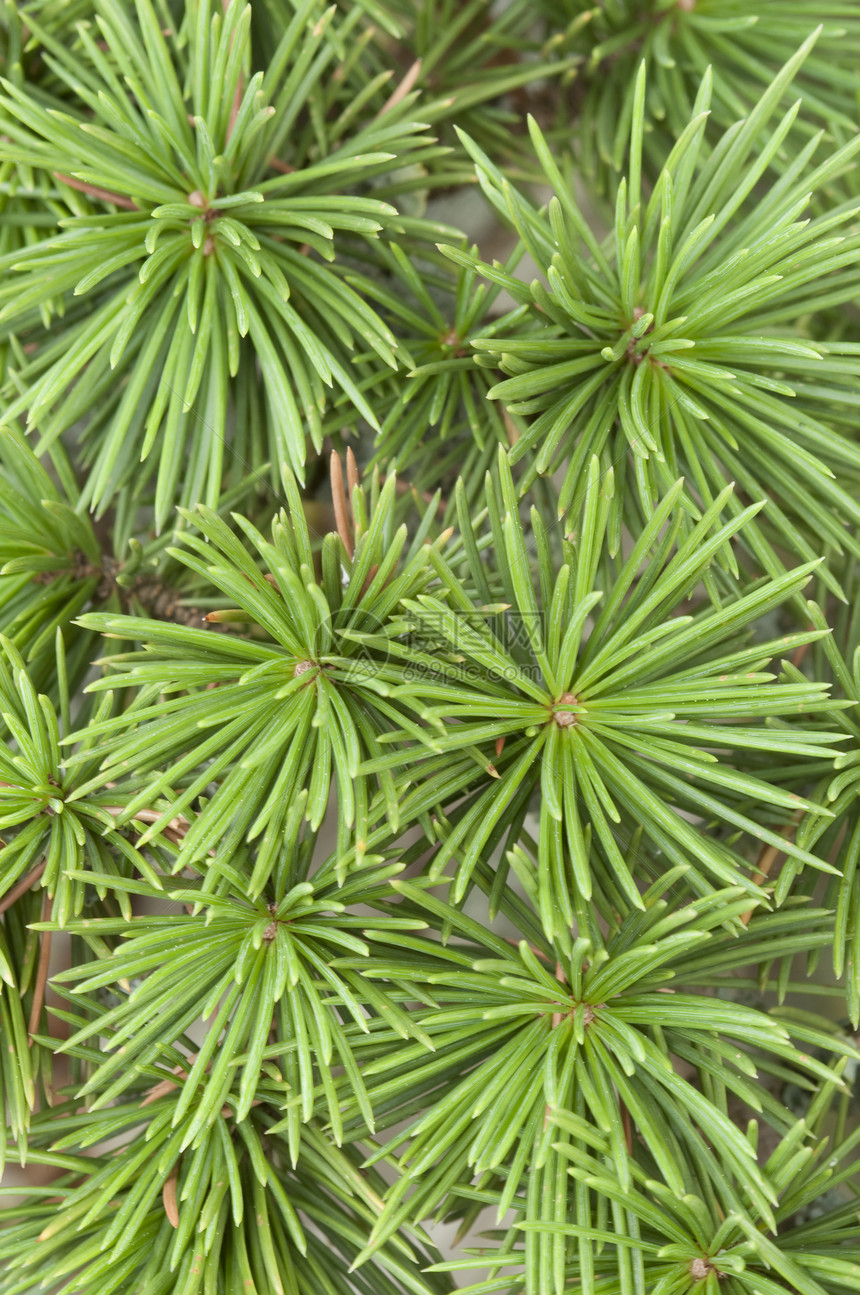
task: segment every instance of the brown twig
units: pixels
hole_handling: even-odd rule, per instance
[[[42,931],[40,937],[40,952],[34,987],[34,994],[28,1026],[29,1044],[32,1048],[33,1040],[32,1036],[38,1028],[41,1013],[44,1005],[50,958],[52,933],[48,931]],[[43,901],[42,921],[50,920],[53,902],[52,898],[46,894]]]
[[[176,1192],[178,1175],[178,1162],[173,1168],[162,1189],[162,1197],[165,1214],[172,1227],[176,1229],[179,1225],[179,1215]]]
[[[560,961],[556,961],[555,978],[564,985],[565,981],[564,972]],[[562,1012],[553,1013],[551,1023],[553,1028],[560,1024],[563,1016]]]
[[[179,815],[169,822],[163,830],[163,835],[174,844],[180,844],[190,828],[190,823],[183,815]],[[133,821],[151,824],[157,823],[162,816],[156,810],[142,809],[133,815]],[[124,806],[106,806],[105,811],[114,816],[118,816],[126,811]]]
[[[355,527],[354,492],[360,483],[360,479],[357,464],[354,453],[351,447],[347,447],[346,456],[347,496],[354,529]]]
[[[172,1074],[177,1078],[166,1078],[153,1086],[139,1104],[139,1109],[151,1104],[170,1093],[172,1089],[178,1086],[180,1082],[188,1080],[189,1074],[180,1064],[173,1068]],[[233,1113],[228,1104],[221,1107],[221,1114],[223,1118],[229,1118]],[[197,1058],[197,1054],[192,1054],[188,1059],[189,1065],[193,1065]],[[251,1103],[252,1107],[258,1107],[261,1103],[259,1099],[255,1099]],[[206,1074],[211,1073],[211,1061],[206,1068]]]
[[[68,175],[54,171],[54,178],[72,188],[88,195],[128,210],[139,211],[138,206],[130,199],[121,195],[97,187]]]
[[[794,653],[791,659],[793,665],[797,668],[799,668],[807,652],[811,645],[808,643],[804,643],[799,646]],[[810,628],[814,628],[814,626],[810,626]]]
[[[180,1064],[173,1068],[172,1073],[177,1079],[166,1078],[149,1089],[146,1095],[138,1105],[142,1108],[151,1104],[165,1096],[178,1085],[179,1079],[188,1079],[188,1073]],[[192,1065],[195,1057],[190,1057],[189,1061]]]
[[[502,418],[504,423],[508,438],[509,445],[513,446],[517,443],[520,437],[520,433],[508,411],[502,408]]]
[[[363,599],[374,579],[378,571],[378,564],[372,564],[364,581],[359,596],[359,602]]]
[[[757,870],[752,879],[755,884],[761,886],[767,881],[772,868],[778,857],[784,853],[783,849],[776,845],[770,844],[763,847],[759,855],[756,866]],[[781,834],[786,840],[793,834],[803,815],[803,810],[796,810],[791,821],[782,827]],[[755,911],[755,907],[751,909],[741,915],[741,921],[746,927]]]
[[[240,77],[238,81],[231,109],[226,132],[226,140],[229,141],[240,109],[243,96],[243,91],[242,78]]]
[[[0,901],[0,915],[8,910],[22,895],[28,891],[44,872],[46,864],[44,860],[34,868],[14,885]]]
[[[622,1100],[619,1097],[619,1106],[621,1115],[626,1147],[629,1154],[632,1154],[632,1129],[630,1112]]]
[[[182,815],[178,815],[163,828],[161,833],[167,841],[180,846],[190,827],[190,822]],[[156,810],[142,809],[133,815],[132,821],[137,821],[150,824],[158,822],[161,816]],[[125,806],[107,806],[105,811],[115,816],[125,813]],[[184,906],[185,912],[191,914],[194,908],[193,904],[185,902]],[[130,987],[127,982],[120,981],[125,989],[130,993]],[[192,873],[199,870],[190,865],[185,865]],[[210,848],[209,855],[214,856],[215,850]]]
[[[337,531],[344,544],[348,557],[352,558],[354,551],[352,532],[349,517],[346,493],[344,486],[342,462],[337,451],[333,450],[331,454],[330,467],[331,491]]]
[[[377,120],[403,100],[413,88],[421,72],[422,60],[419,58],[413,62],[397,86],[376,115]]]

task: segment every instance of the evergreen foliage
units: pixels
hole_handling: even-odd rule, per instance
[[[639,64],[647,67],[648,87],[642,111],[660,143],[673,142],[686,126],[703,75],[710,70],[713,76],[713,129],[725,128],[750,114],[760,94],[778,78],[777,74],[816,27],[820,27],[815,47],[782,104],[786,108],[796,94],[802,94],[805,113],[798,130],[809,134],[822,125],[854,133],[856,85],[849,67],[860,40],[860,16],[852,3],[819,4],[802,0],[787,6],[779,0],[612,0],[593,6],[586,0],[541,0],[539,7],[546,17],[547,51],[575,51],[583,59],[582,74],[570,89],[581,110],[583,128],[578,143],[578,155],[597,180],[609,168],[619,169],[623,158],[626,132],[637,111],[632,93]]]
[[[483,0],[34,0],[0,9],[0,1085],[6,1125],[0,1148],[0,1295],[591,1295],[848,1295],[860,1271],[860,619],[858,6],[718,0],[490,5]]]

